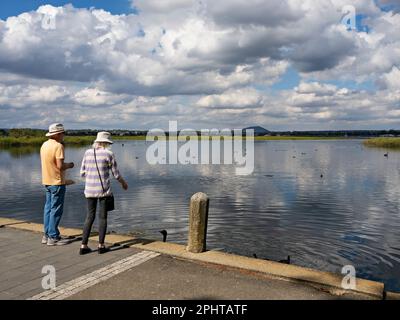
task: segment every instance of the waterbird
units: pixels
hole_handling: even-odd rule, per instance
[[[385,156],[383,157],[388,157],[388,153],[387,153],[383,155]]]
[[[320,177],[323,178],[323,174],[321,174]]]
[[[277,261],[280,263],[289,264],[290,264],[290,254],[289,256],[288,254],[287,259]]]
[[[124,147],[124,143],[122,143],[122,147]]]
[[[167,233],[168,234],[166,230],[160,230],[162,231],[158,231],[163,235],[163,242],[166,242],[167,237]]]

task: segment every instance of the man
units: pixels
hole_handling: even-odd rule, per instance
[[[64,163],[64,147],[62,143],[64,138],[65,132],[63,125],[59,123],[49,125],[49,132],[45,135],[50,138],[42,145],[40,152],[42,171],[42,183],[46,189],[46,202],[44,208],[44,234],[42,240],[42,244],[46,244],[49,246],[68,244],[70,242],[61,237],[58,227],[63,213],[64,198],[66,189],[65,170],[69,169],[74,167],[74,163]]]

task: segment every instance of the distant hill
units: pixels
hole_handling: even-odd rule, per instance
[[[245,130],[249,130],[253,129],[254,131],[254,135],[257,136],[263,136],[267,134],[270,134],[270,131],[269,131],[264,128],[260,126],[251,126],[253,127],[249,127],[242,129],[244,134],[245,132]]]

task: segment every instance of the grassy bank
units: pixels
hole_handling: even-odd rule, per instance
[[[363,141],[364,145],[371,147],[390,148],[395,148],[400,149],[400,138],[387,138],[384,137],[380,138],[374,138]]]
[[[115,141],[116,140],[146,140],[146,136],[111,136],[111,139]]]
[[[0,137],[0,147],[6,148],[13,147],[38,146],[48,139],[45,137]],[[93,142],[95,137],[85,136],[86,137],[65,137],[64,141],[66,145],[74,145],[78,146],[87,145]]]
[[[17,147],[35,146],[39,146],[48,139],[45,137],[0,137],[0,147],[4,148]],[[261,137],[255,137],[255,141],[278,140],[328,140],[343,139],[343,137],[321,137],[299,136],[263,136]],[[91,144],[95,138],[94,136],[66,136],[64,140],[66,145],[73,146],[82,146]],[[146,136],[112,136],[112,139],[116,141],[127,140],[146,140]],[[178,140],[185,140],[185,138],[183,137]],[[202,139],[207,139],[207,137],[202,137]],[[239,139],[242,137],[238,137]]]

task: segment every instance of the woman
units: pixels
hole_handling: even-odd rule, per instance
[[[88,245],[88,240],[95,217],[97,204],[99,202],[99,238],[98,253],[102,254],[110,250],[104,246],[107,224],[107,198],[112,196],[110,181],[110,169],[112,174],[121,184],[124,190],[128,190],[128,185],[121,176],[117,168],[117,164],[113,153],[110,149],[111,144],[113,143],[110,139],[110,133],[106,132],[99,132],[92,148],[86,151],[82,163],[80,172],[81,176],[85,178],[85,197],[87,198],[88,210],[83,232],[82,243],[80,250],[81,255],[92,252]]]

